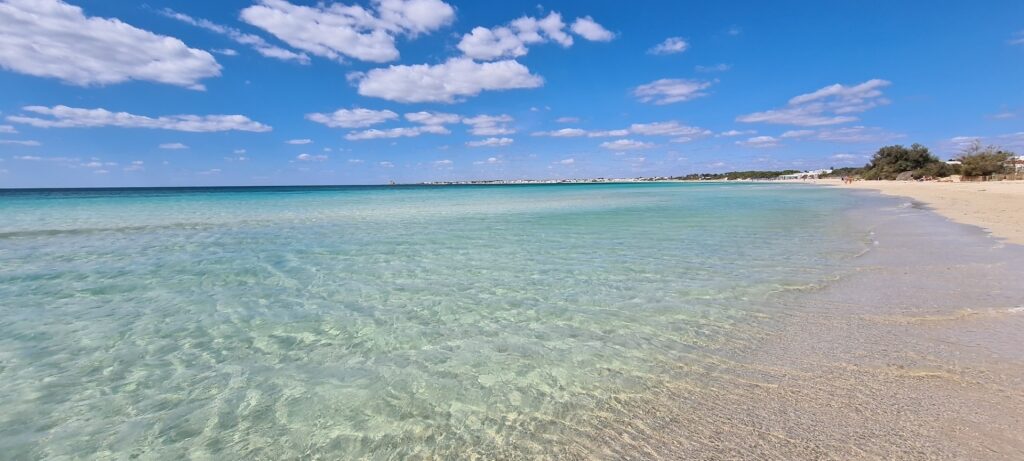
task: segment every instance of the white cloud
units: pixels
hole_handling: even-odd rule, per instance
[[[467,146],[472,147],[502,147],[510,145],[515,141],[513,139],[504,137],[500,138],[494,137],[476,141],[471,141],[466,143]]]
[[[581,120],[577,117],[560,117],[555,120],[556,123],[576,123],[580,121]]]
[[[442,125],[422,125],[413,127],[400,127],[383,130],[377,129],[370,129],[348,133],[344,138],[354,141],[359,140],[382,139],[405,137],[415,137],[425,133],[436,134],[448,134],[451,132]]]
[[[505,114],[495,116],[489,115],[480,115],[463,119],[463,123],[470,126],[470,132],[475,135],[482,136],[491,136],[512,134],[516,131],[506,125],[514,120],[512,117]]]
[[[123,168],[123,171],[127,172],[140,171],[144,171],[144,161],[139,160],[131,161],[131,164]]]
[[[587,137],[618,137],[630,135],[630,131],[627,129],[617,129],[615,130],[611,130],[591,131],[587,133]]]
[[[40,146],[41,144],[40,142],[33,140],[0,140],[0,145],[18,145],[30,147]]]
[[[440,125],[457,123],[461,121],[461,117],[459,115],[455,114],[436,112],[430,112],[422,111],[420,112],[407,113],[403,115],[408,121],[424,125]]]
[[[600,144],[600,147],[611,150],[620,151],[646,149],[654,147],[654,144],[630,139],[621,139]]]
[[[575,163],[575,159],[573,158],[567,158],[556,162],[562,165],[571,165]]]
[[[778,139],[771,136],[756,136],[743,141],[737,141],[736,144],[747,147],[758,148],[766,148],[778,146]]]
[[[577,18],[572,25],[571,29],[573,32],[587,40],[592,41],[606,42],[614,39],[615,35],[596,22],[590,16],[586,16],[581,18]]]
[[[249,46],[263,56],[287,61],[293,60],[303,64],[307,64],[311,61],[306,54],[298,53],[270,44],[264,39],[256,35],[244,33],[237,29],[217,24],[205,19],[197,18],[166,8],[160,13],[168,17],[227,37],[237,43]],[[237,55],[236,50],[226,49],[214,51],[229,56]]]
[[[294,139],[286,141],[287,144],[296,145],[304,145],[309,144],[313,142],[311,139]]]
[[[433,162],[434,167],[450,167],[453,165],[453,161],[448,159],[444,159],[442,160],[438,160]]]
[[[648,50],[648,54],[658,55],[662,55],[682,53],[688,49],[689,45],[685,40],[680,37],[669,37],[662,42]]]
[[[632,124],[628,129],[589,131],[577,128],[566,128],[549,131],[533,132],[532,136],[567,137],[578,137],[582,136],[593,137],[620,137],[632,134],[647,136],[677,136],[676,142],[686,142],[696,138],[711,135],[711,130],[681,124],[676,121],[667,121],[665,122],[641,123]]]
[[[709,73],[714,72],[724,72],[729,70],[733,67],[731,65],[723,63],[712,65],[699,65],[695,66],[695,70],[699,72]]]
[[[224,49],[212,49],[211,51],[214,53],[223,55],[228,56],[237,56],[238,52],[236,50],[227,48],[222,48]]]
[[[210,53],[189,47],[179,39],[160,35],[125,24],[119,20],[85,16],[81,8],[55,0],[10,0],[0,4],[0,67],[17,72],[40,77],[50,77],[81,86],[113,84],[133,80],[147,81],[174,85],[197,90],[205,89],[199,80],[220,75],[221,67]]]
[[[565,137],[576,137],[585,136],[589,133],[585,130],[577,128],[564,128],[562,129],[547,131],[535,132],[530,135],[535,136]]]
[[[222,171],[221,169],[217,168],[212,168],[214,169],[210,169],[196,172],[196,174],[201,175],[219,175]]]
[[[888,104],[889,100],[883,97],[881,89],[889,85],[887,80],[873,79],[850,87],[839,84],[830,85],[813,92],[792,97],[784,108],[752,113],[737,117],[737,121],[770,123],[803,126],[822,126],[852,122],[859,119],[849,114],[864,112],[875,107]]]
[[[673,79],[660,79],[653,82],[639,86],[634,89],[633,93],[641,102],[648,102],[660,105],[686,101],[708,95],[703,91],[713,85],[713,82],[695,80]]]
[[[477,95],[482,91],[534,88],[543,85],[543,79],[530,73],[529,69],[514,60],[508,60],[480,63],[467,58],[452,58],[441,64],[395,65],[385,68],[374,69],[364,74],[360,73],[350,74],[350,79],[358,82],[358,94],[365,96],[370,96],[403,103],[432,102],[452,103],[463,98]]]
[[[109,126],[129,128],[144,128],[194,132],[240,131],[261,132],[271,131],[271,127],[252,120],[242,115],[180,115],[153,117],[137,115],[124,112],[112,112],[102,108],[92,109],[75,108],[59,105],[51,108],[43,106],[30,106],[22,107],[25,111],[52,117],[53,118],[42,118],[26,116],[8,116],[7,121],[30,125],[41,128],[61,128],[104,127]]]
[[[559,13],[551,12],[545,17],[540,19],[526,16],[521,17],[504,26],[492,28],[476,27],[462,37],[457,48],[470,58],[487,61],[502,58],[514,58],[528,54],[528,45],[545,43],[549,41],[554,41],[565,47],[571,46],[573,42],[572,37],[565,33],[565,25]]]
[[[319,155],[314,155],[303,153],[296,156],[296,160],[304,162],[322,162],[328,160],[329,156],[321,154]]]
[[[727,29],[726,33],[731,36],[737,36],[741,34],[742,33],[742,29],[738,26],[733,25],[728,29]]]
[[[9,125],[0,125],[0,134],[17,134],[18,132],[13,126]]]
[[[411,37],[438,29],[450,23],[455,18],[454,9],[448,4],[439,0],[377,0],[373,2],[374,9],[339,3],[306,6],[296,5],[284,0],[262,0],[257,4],[241,10],[241,19],[270,33],[291,46],[328,59],[341,60],[343,55],[364,61],[385,62],[399,58],[399,53],[395,46],[395,39],[398,34]]]
[[[386,168],[392,168],[395,166],[394,163],[393,163],[389,161],[382,161],[377,164],[380,166]]]
[[[750,134],[754,134],[757,132],[754,130],[737,130],[733,129],[733,130],[724,131],[717,134],[716,137],[732,137],[746,135]]]
[[[629,132],[640,135],[663,136],[687,136],[692,137],[707,136],[712,133],[708,130],[697,127],[683,125],[675,121],[669,121],[665,122],[660,122],[637,124],[632,124],[629,129]]]
[[[248,151],[245,149],[236,149],[232,152],[235,154],[242,155],[240,154],[244,154]]]
[[[179,142],[173,143],[164,143],[157,146],[161,149],[174,150],[188,149],[188,146],[184,144]]]
[[[805,137],[810,136],[817,132],[814,130],[790,130],[785,132],[780,135],[781,138],[801,138]]]
[[[352,158],[354,159],[348,159],[348,163],[353,164],[361,164],[365,162],[361,159],[356,159]]]
[[[472,162],[475,165],[493,165],[502,163],[502,160],[498,157],[490,157],[485,160],[477,161]]]
[[[810,130],[805,129],[801,130],[790,130],[781,134],[779,138],[796,139],[810,139],[831,142],[856,143],[865,142],[882,142],[903,137],[903,135],[889,132],[877,127],[853,126],[832,129]]]
[[[311,113],[306,115],[306,119],[335,128],[362,128],[385,122],[397,118],[398,114],[389,110],[374,110],[362,108],[357,108],[353,109],[340,109],[332,113]]]
[[[1012,38],[1009,40],[1009,44],[1014,45],[1024,45],[1024,30],[1017,32],[1013,34]]]

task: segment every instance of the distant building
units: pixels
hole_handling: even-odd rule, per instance
[[[1008,166],[1012,167],[1013,171],[1017,173],[1024,172],[1024,156],[1013,157],[1007,161]]]
[[[778,179],[818,179],[820,176],[825,175],[832,173],[833,169],[817,169],[819,170],[814,170],[784,175],[779,176]]]

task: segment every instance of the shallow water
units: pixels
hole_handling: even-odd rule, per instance
[[[832,438],[850,427],[810,430],[806,423],[830,418],[811,388],[796,387],[809,405],[791,404],[796,413],[760,403],[758,389],[779,389],[777,380],[818,384],[838,364],[861,366],[850,347],[828,353],[809,369],[803,361],[825,350],[820,333],[793,327],[822,317],[821,333],[845,325],[889,325],[865,319],[902,312],[871,312],[860,296],[834,295],[843,280],[898,265],[877,248],[890,240],[869,233],[882,222],[855,215],[893,202],[824,188],[749,184],[641,184],[501,187],[386,187],[0,192],[0,438],[0,457],[126,459],[559,458],[786,457],[843,453],[932,457],[952,453],[946,445],[930,443],[916,453],[885,450],[895,444],[938,437],[925,429],[876,443],[874,452],[845,451]],[[939,222],[950,241],[976,242],[967,252],[981,264],[990,262],[983,249],[999,245],[986,237]],[[927,219],[927,211],[893,208],[883,215],[895,219]],[[790,419],[781,439],[756,426]],[[1013,391],[1013,381],[992,384]]]

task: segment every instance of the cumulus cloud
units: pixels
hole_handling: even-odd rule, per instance
[[[577,18],[572,25],[571,29],[573,32],[587,40],[592,41],[606,42],[613,40],[616,35],[596,22],[590,16],[586,16],[581,18]]]
[[[358,94],[404,103],[439,102],[450,103],[478,94],[483,91],[535,88],[543,84],[543,78],[530,73],[529,69],[514,60],[508,60],[480,63],[467,58],[453,58],[441,64],[395,65],[384,68],[373,69],[366,73],[351,74],[350,78],[358,83]]]
[[[322,162],[328,160],[329,156],[321,154],[319,155],[314,155],[303,153],[296,156],[296,160],[304,162]]]
[[[682,37],[669,37],[662,42],[649,49],[647,53],[655,55],[662,55],[682,53],[689,48],[689,44]]]
[[[510,145],[515,141],[513,139],[504,137],[500,138],[495,137],[491,137],[486,139],[474,141],[467,142],[466,145],[470,147],[502,147]]]
[[[7,121],[43,128],[65,128],[102,127],[145,128],[192,132],[238,131],[261,132],[271,131],[271,127],[252,120],[242,115],[179,115],[152,117],[132,114],[125,112],[113,112],[100,108],[93,109],[75,108],[59,105],[51,108],[43,106],[23,106],[24,111],[51,117],[45,118],[21,115],[7,117]]]
[[[179,142],[169,143],[160,144],[158,147],[161,149],[173,150],[177,150],[188,149],[188,146],[184,144]]]
[[[706,81],[679,79],[660,79],[653,82],[639,86],[634,89],[633,93],[640,101],[662,105],[686,101],[708,95],[703,91],[713,85],[713,82]]]
[[[81,8],[55,0],[10,0],[0,4],[0,67],[33,76],[56,78],[71,84],[83,86],[113,84],[134,80],[162,83],[198,90],[205,89],[200,80],[221,75],[221,67],[210,53],[189,47],[179,39],[156,34],[113,19],[85,16]]]
[[[399,58],[399,53],[395,46],[396,36],[407,36],[411,37],[436,30],[450,23],[455,18],[454,9],[448,4],[440,0],[375,0],[372,8],[336,3],[308,6],[296,5],[284,0],[262,0],[257,4],[241,10],[241,20],[264,30],[293,47],[316,55],[335,60],[341,60],[343,56],[371,62],[387,62]]]
[[[16,134],[19,132],[11,125],[0,125],[0,134]]]
[[[815,134],[817,132],[814,130],[790,130],[785,132],[780,135],[781,138],[801,138],[810,136]]]
[[[883,97],[882,89],[890,84],[889,80],[874,79],[852,86],[836,84],[825,87],[810,93],[802,94],[791,98],[786,106],[782,108],[748,114],[737,117],[737,121],[752,123],[756,122],[805,126],[824,126],[858,121],[857,117],[849,114],[860,113],[882,105],[889,104],[889,100]]]
[[[382,130],[378,129],[370,129],[348,133],[345,137],[345,139],[354,141],[359,140],[384,139],[406,137],[415,137],[425,133],[436,134],[450,134],[449,130],[443,126],[439,125],[422,125],[413,127],[401,127]]]
[[[244,33],[237,29],[217,24],[205,19],[192,17],[165,7],[160,13],[168,17],[227,37],[237,43],[248,46],[263,56],[286,61],[296,61],[303,64],[307,64],[311,61],[306,54],[298,53],[270,44],[262,37],[252,34]],[[237,55],[236,50],[225,49],[214,51],[229,56]]]
[[[480,115],[463,119],[463,123],[470,126],[470,132],[475,135],[482,136],[491,136],[513,134],[515,130],[506,125],[514,120],[512,117],[506,114],[499,115]]]
[[[644,142],[630,139],[618,139],[618,140],[601,143],[600,147],[611,150],[617,151],[621,151],[645,149],[651,148],[655,146],[653,143]]]
[[[339,109],[332,113],[311,113],[306,115],[306,119],[334,128],[363,128],[388,121],[397,118],[398,114],[389,110],[374,110],[362,108],[356,108],[352,109]]]
[[[404,114],[405,119],[411,122],[426,125],[440,125],[457,123],[461,121],[460,115],[447,113],[422,111],[418,112],[408,113]]]
[[[287,144],[296,145],[304,145],[309,144],[313,142],[311,139],[294,139],[286,141]]]
[[[771,136],[758,136],[756,137],[752,137],[744,141],[737,141],[736,144],[747,147],[758,148],[766,148],[778,146],[778,139]]]
[[[545,17],[540,19],[532,17],[524,16],[513,21],[507,25],[493,28],[476,27],[462,37],[457,47],[461,51],[468,57],[479,60],[492,60],[500,58],[513,58],[526,55],[528,51],[528,45],[539,44],[553,41],[566,48],[573,44],[573,38],[564,31],[565,25],[559,13],[551,12]]]

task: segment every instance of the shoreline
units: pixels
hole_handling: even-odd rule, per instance
[[[838,179],[809,180],[808,183],[840,188],[876,191],[882,195],[908,198],[923,204],[936,213],[954,222],[979,227],[989,232],[992,236],[1016,245],[1024,245],[1024,181],[963,182],[870,181],[858,181],[851,184],[844,184]]]

